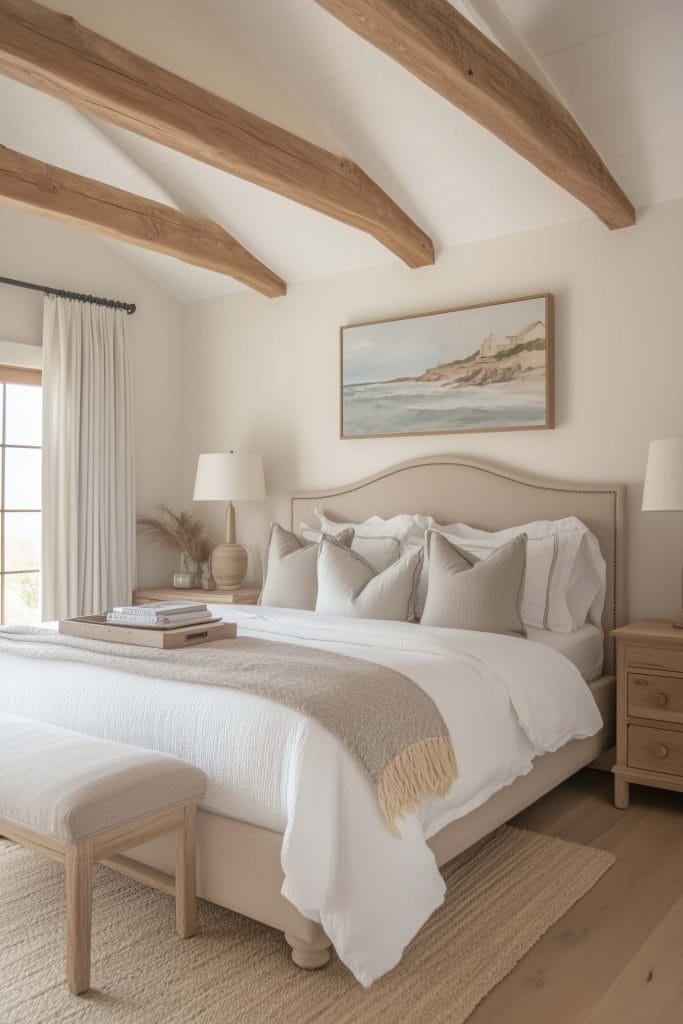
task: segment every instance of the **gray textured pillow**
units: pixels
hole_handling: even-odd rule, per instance
[[[309,542],[286,530],[276,523],[272,523],[266,551],[264,580],[259,601],[259,605],[300,609],[314,610],[316,606],[317,590],[317,566],[318,544]],[[335,539],[342,547],[349,547],[355,535],[353,529],[347,529]]]
[[[423,556],[422,550],[408,552],[380,573],[357,553],[338,544],[339,536],[334,539],[323,537],[318,547],[318,594],[315,608],[317,612],[358,618],[409,621],[413,618],[415,593]]]
[[[427,530],[426,543],[428,566],[428,583],[426,601],[421,620],[422,625],[464,629],[503,634],[527,636],[521,615],[521,605],[525,576],[527,539],[524,533],[498,548],[483,561],[460,548],[437,531]]]

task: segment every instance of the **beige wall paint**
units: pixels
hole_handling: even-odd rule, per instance
[[[0,365],[39,369],[42,369],[42,348],[35,344],[19,343],[0,340]],[[3,306],[0,302],[0,310]]]
[[[188,411],[184,432],[183,484],[185,500],[190,501],[197,452],[233,448],[264,453],[270,498],[264,505],[240,507],[238,531],[251,553],[250,579],[260,578],[260,556],[270,517],[288,523],[287,495],[295,489],[344,484],[403,459],[445,451],[497,461],[511,467],[574,481],[616,481],[628,484],[628,584],[630,616],[668,614],[681,605],[680,566],[683,556],[683,513],[643,513],[639,510],[648,440],[683,434],[683,330],[681,314],[683,271],[683,200],[645,210],[635,228],[611,233],[593,218],[448,250],[440,255],[435,267],[412,271],[396,263],[295,286],[284,299],[268,300],[247,293],[183,308],[183,379]],[[541,292],[553,292],[556,300],[556,430],[344,441],[338,439],[338,325]],[[218,537],[221,527],[221,511],[211,505],[200,510]],[[415,511],[423,511],[416,495]]]
[[[137,303],[137,314],[128,318],[134,377],[137,508],[147,510],[160,500],[176,506],[180,499],[181,468],[179,455],[181,430],[179,411],[182,397],[180,369],[180,306],[96,236],[15,210],[0,209],[0,249],[3,254],[2,275]],[[15,360],[18,346],[40,346],[42,337],[42,293],[0,286],[0,336]],[[157,548],[140,544],[138,551],[139,579],[144,582],[167,582],[177,560]]]

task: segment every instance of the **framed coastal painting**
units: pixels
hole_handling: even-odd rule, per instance
[[[545,429],[553,427],[553,296],[545,294],[341,327],[341,437],[345,439],[484,431]]]

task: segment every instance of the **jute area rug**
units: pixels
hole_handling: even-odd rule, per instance
[[[366,991],[337,960],[319,972],[303,972],[292,964],[284,937],[276,931],[205,902],[200,903],[200,933],[185,943],[175,936],[172,899],[98,866],[94,885],[93,988],[87,996],[70,997],[63,982],[64,925],[63,870],[59,865],[0,839],[0,1024],[269,1024],[401,1024],[461,1024],[485,995],[506,975],[552,924],[594,885],[615,860],[610,853],[505,826],[446,866],[447,899],[406,951],[400,965]]]

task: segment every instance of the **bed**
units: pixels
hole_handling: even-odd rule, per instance
[[[442,865],[600,755],[614,743],[614,651],[608,632],[624,619],[622,558],[624,491],[621,486],[582,486],[521,477],[511,471],[450,456],[415,459],[343,488],[293,495],[291,502],[292,526],[315,523],[314,509],[322,505],[334,519],[360,521],[373,513],[386,518],[414,507],[418,493],[420,510],[445,523],[458,519],[491,531],[533,519],[578,516],[597,537],[607,565],[607,588],[603,615],[604,671],[588,684],[605,724],[593,734],[558,743],[555,751],[536,755],[515,737],[521,759],[514,782],[492,772],[489,796],[481,786],[470,810],[465,795],[457,818],[432,806],[418,842],[419,824],[409,823],[416,836],[412,846],[378,830],[369,844],[360,824],[356,841],[343,852],[329,849],[331,831],[309,829],[304,839],[284,827],[282,809],[292,794],[278,794],[279,806],[264,793],[257,811],[241,793],[237,769],[229,801],[222,803],[216,792],[199,815],[199,894],[207,899],[284,931],[297,965],[319,968],[329,959],[332,933],[341,958],[365,985],[397,963],[405,944],[441,899],[433,864]],[[1,662],[0,709],[138,743],[158,729],[161,700],[170,736],[179,720],[194,721],[192,690],[187,687],[175,698],[172,688],[142,697],[133,723],[115,703],[116,681],[79,683],[74,667],[56,669],[47,684],[45,674],[6,658]],[[394,931],[389,948],[366,960],[345,946],[345,923],[322,926],[335,915],[322,916],[314,900],[292,890],[292,875],[304,873],[309,892],[330,887],[322,866],[344,856],[386,863],[409,890],[413,878],[424,898],[395,928],[387,905],[386,931]],[[409,648],[420,627],[399,623],[389,631],[380,624],[365,624],[365,641],[344,633],[338,623],[325,642],[361,655],[394,658],[393,647]],[[273,640],[275,634],[304,643],[322,643],[312,626],[296,616],[245,607],[231,609],[244,631]],[[580,659],[584,677],[595,674],[595,634],[561,657],[536,637],[539,671],[559,676]],[[136,849],[129,857],[170,874],[173,865],[171,846],[162,839]],[[239,726],[227,719],[215,730],[215,714],[203,735],[192,740],[221,753],[221,744],[241,743]],[[427,647],[410,655],[424,666],[443,665],[445,656],[460,657],[457,645],[444,651],[442,638],[429,635]],[[276,721],[266,743],[273,764],[283,764],[282,777],[286,777],[287,750],[278,750]],[[481,639],[481,657],[506,659],[512,649]],[[326,814],[315,785],[299,787],[321,818]],[[338,797],[359,805],[366,799],[361,785]],[[181,735],[171,751],[186,756],[188,739]],[[259,750],[251,750],[236,765],[258,757]],[[267,724],[269,711],[264,705],[257,712]],[[137,698],[131,690],[127,702],[131,706]],[[510,693],[494,697],[507,702]],[[331,793],[339,781],[330,779]]]

